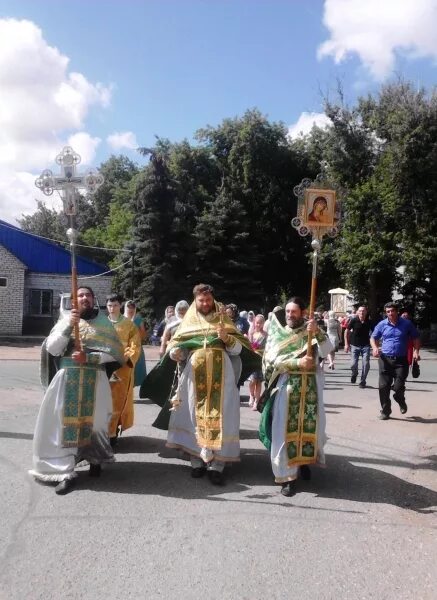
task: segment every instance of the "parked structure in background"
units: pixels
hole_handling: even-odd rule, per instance
[[[71,272],[70,253],[60,245],[20,229],[0,219],[0,307],[0,335],[47,335],[58,317],[61,293],[69,293],[71,286]],[[104,306],[106,297],[111,291],[112,275],[100,275],[108,271],[108,267],[82,257],[77,257],[78,283],[92,285],[99,303]],[[91,279],[85,277],[96,276]]]

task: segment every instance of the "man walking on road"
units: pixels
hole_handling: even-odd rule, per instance
[[[360,306],[356,312],[356,316],[351,319],[348,324],[345,331],[345,353],[351,351],[351,383],[356,383],[358,372],[358,367],[359,357],[362,356],[362,365],[361,378],[359,388],[365,388],[367,376],[370,368],[370,336],[373,326],[368,316],[367,309],[365,306]]]
[[[413,340],[413,359],[420,361],[419,351],[420,347],[419,333],[411,321],[399,317],[397,306],[392,302],[387,302],[384,307],[387,318],[380,322],[375,328],[370,339],[374,357],[379,358],[379,393],[381,408],[380,420],[386,420],[390,418],[391,408],[390,390],[393,383],[394,394],[393,399],[399,404],[401,414],[406,414],[407,406],[405,399],[405,381],[408,375],[408,368],[407,351],[409,338]],[[383,341],[379,347],[379,340]]]
[[[90,287],[80,287],[77,292],[78,309],[72,309],[70,315],[60,319],[51,332],[43,346],[43,359],[48,353],[53,357],[59,357],[56,372],[48,387],[38,415],[33,444],[33,469],[29,473],[42,482],[58,482],[54,492],[63,495],[70,491],[77,476],[74,470],[76,463],[86,459],[90,464],[90,476],[100,476],[101,463],[114,461],[108,435],[108,426],[112,411],[111,394],[104,363],[124,363],[123,348],[115,330],[106,317],[94,309],[94,294]],[[79,324],[80,351],[74,349],[73,331],[75,324]],[[43,368],[51,361],[41,360],[41,375],[51,370]]]

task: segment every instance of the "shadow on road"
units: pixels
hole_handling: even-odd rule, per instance
[[[252,489],[255,493],[244,498],[260,501],[277,495],[279,488],[274,484],[268,451],[242,449],[241,462],[225,468],[226,485],[222,487],[212,485],[206,476],[200,479],[192,479],[190,466],[186,455],[179,463],[169,462],[159,463],[124,459],[106,467],[101,479],[90,479],[85,471],[79,474],[78,489],[87,489],[99,492],[133,494],[148,494],[187,499],[220,499],[220,495],[246,492]],[[374,459],[366,457],[327,455],[327,469],[312,468],[312,481],[298,481],[298,490],[312,493],[318,497],[358,502],[366,504],[388,504],[417,512],[437,513],[437,492],[405,480],[381,470],[385,466],[419,470],[424,469],[433,470],[437,469],[437,457],[430,457],[420,465],[404,461]],[[165,440],[132,436],[127,445],[128,437],[120,443],[120,455],[129,452],[158,452],[161,457],[174,459],[183,455],[165,447]],[[256,486],[271,486],[271,493],[256,494]]]
[[[12,432],[1,432],[0,430],[0,438],[18,439],[22,439],[33,440],[33,433],[31,434],[27,433],[23,433],[17,432],[18,433]]]
[[[326,403],[324,404],[325,408],[350,408],[355,409],[362,410],[362,407],[360,406],[351,405],[343,404],[334,404]]]
[[[424,511],[429,512],[437,512],[437,492],[422,486],[408,482],[396,476],[368,466],[369,462],[376,465],[399,466],[416,470],[425,469],[436,470],[436,465],[432,457],[427,458],[429,462],[418,465],[406,462],[355,457],[349,457],[337,455],[327,455],[328,468],[318,470],[307,489],[320,497],[347,500],[366,503],[389,504],[402,508],[406,508],[418,512]],[[367,464],[355,464],[362,462]]]

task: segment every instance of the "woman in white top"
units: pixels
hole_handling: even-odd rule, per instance
[[[329,339],[334,347],[334,350],[328,354],[328,368],[332,370],[335,368],[334,361],[335,357],[335,353],[339,348],[339,344],[341,337],[341,326],[339,322],[335,317],[335,311],[328,311],[328,317],[325,321],[326,328]]]

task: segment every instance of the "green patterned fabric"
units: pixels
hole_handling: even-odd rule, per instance
[[[162,358],[147,375],[142,384],[140,390],[140,398],[148,398],[163,408],[153,424],[153,426],[159,429],[167,430],[169,422],[171,405],[169,401],[173,386],[176,381],[176,362],[171,359],[168,350]],[[248,347],[249,341],[245,338],[245,343],[242,347],[240,355],[242,366],[242,371],[239,382],[240,386],[244,382],[253,371],[261,369],[261,357]],[[195,336],[190,339],[181,340],[177,343],[177,347],[190,350],[194,350],[203,348],[205,344],[205,338],[200,336]],[[206,344],[207,348],[225,348],[223,342],[215,335],[211,335],[206,338]],[[240,334],[235,336],[241,342]]]
[[[273,406],[275,398],[278,392],[277,383],[279,376],[284,373],[288,373],[287,386],[288,416],[286,429],[284,433],[290,466],[295,463],[302,464],[315,462],[317,453],[317,424],[318,420],[317,385],[315,372],[299,371],[299,359],[307,353],[308,336],[305,323],[294,329],[283,327],[273,314],[270,325],[269,333],[263,358],[263,370],[266,382],[265,402],[260,423],[259,438],[269,450],[271,446],[271,431]],[[317,345],[317,339],[312,338],[312,345]],[[321,342],[324,334],[318,334],[318,338]]]
[[[60,366],[65,371],[65,393],[63,419],[63,432],[62,447],[80,447],[90,443],[93,427],[95,400],[97,376],[97,371],[103,367],[95,364],[89,364],[81,365],[77,363],[70,358],[65,357],[61,359]]]
[[[288,409],[288,415],[286,436],[288,457],[290,462],[301,458],[316,459],[317,449],[316,439],[317,433],[317,388],[315,374],[296,375],[290,374],[287,383]]]

